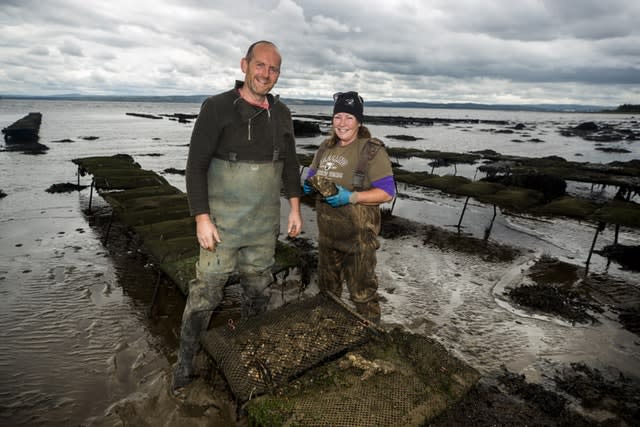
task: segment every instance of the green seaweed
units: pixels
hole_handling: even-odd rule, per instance
[[[592,201],[566,196],[554,200],[547,204],[533,208],[532,212],[538,215],[549,216],[561,216],[579,219],[586,219],[595,212],[599,205]]]
[[[516,211],[524,211],[538,204],[543,198],[542,193],[528,189],[510,187],[494,194],[480,196],[476,197],[482,202],[499,206],[499,207]]]
[[[637,203],[620,201],[614,200],[601,207],[590,218],[594,220],[612,224],[617,224],[636,228],[640,227],[640,205]]]

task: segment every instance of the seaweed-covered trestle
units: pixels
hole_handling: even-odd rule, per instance
[[[160,268],[186,295],[189,281],[195,277],[194,266],[199,253],[199,248],[195,234],[195,223],[189,212],[186,194],[169,184],[164,178],[153,171],[142,169],[131,156],[124,154],[111,156],[79,158],[71,160],[78,166],[78,173],[83,176],[89,174],[93,176],[92,185],[96,190],[112,208],[114,217],[132,231],[140,238],[143,247],[158,264]],[[282,242],[278,242],[274,273],[296,267],[299,260],[295,248]]]

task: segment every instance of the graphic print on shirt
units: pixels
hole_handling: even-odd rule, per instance
[[[340,154],[329,154],[326,156],[324,156],[320,162],[317,174],[324,177],[329,178],[336,180],[340,180],[343,176],[345,170],[349,163],[348,159]]]

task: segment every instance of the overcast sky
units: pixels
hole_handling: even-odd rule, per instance
[[[640,104],[640,0],[261,0],[125,0],[0,0],[0,94],[48,95],[73,93],[90,94],[181,95],[217,93],[230,88],[235,79],[242,79],[239,62],[251,42],[265,38],[278,44],[283,57],[282,73],[274,92],[286,97],[329,99],[335,91],[358,90],[366,100],[502,103],[574,103],[613,106],[625,103]]]

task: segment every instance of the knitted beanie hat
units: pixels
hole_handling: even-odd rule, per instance
[[[349,92],[339,92],[333,95],[334,103],[333,115],[342,112],[355,116],[359,123],[364,123],[363,104],[363,100],[356,91],[351,91]]]

